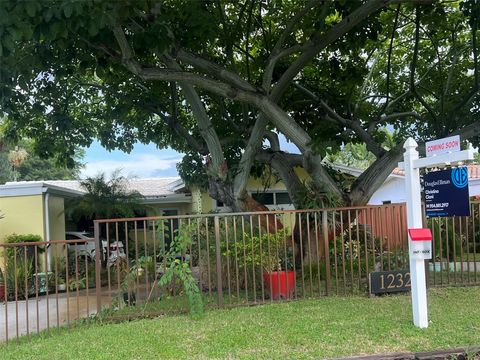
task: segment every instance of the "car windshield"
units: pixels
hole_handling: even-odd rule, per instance
[[[94,238],[94,233],[92,232],[83,232],[83,235],[87,237]]]

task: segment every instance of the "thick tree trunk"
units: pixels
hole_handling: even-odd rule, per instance
[[[280,151],[274,152],[263,151],[258,153],[256,159],[266,164],[270,164],[279,175],[284,184],[292,202],[295,208],[299,209],[303,207],[303,200],[301,196],[304,188],[298,176],[295,172],[294,169],[296,165],[302,165],[298,160],[292,161],[292,155]],[[301,158],[301,156],[297,154],[296,158]]]
[[[276,231],[283,229],[283,223],[273,214],[268,213],[270,210],[265,206],[254,199],[245,191],[240,198],[234,196],[233,187],[225,183],[215,179],[210,179],[209,184],[209,195],[213,198],[222,202],[234,212],[265,212],[265,214],[256,215],[253,223],[254,227],[259,225],[266,231],[272,234],[276,233]],[[246,220],[250,220],[249,216]]]
[[[398,164],[402,157],[402,144],[389,151],[379,158],[366,170],[358,177],[352,186],[351,192],[346,197],[349,205],[354,206],[359,206],[367,204],[369,200],[378,188],[382,185]]]

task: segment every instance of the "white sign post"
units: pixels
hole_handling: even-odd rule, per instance
[[[407,204],[407,224],[409,229],[418,229],[422,227],[421,187],[420,182],[419,169],[454,163],[466,160],[473,160],[475,151],[472,149],[444,154],[444,153],[434,156],[424,158],[420,158],[416,149],[418,145],[413,138],[408,138],[404,145],[404,162],[399,163],[399,167],[405,170]],[[413,316],[414,325],[421,328],[428,328],[428,315],[425,272],[425,264],[424,259],[410,256],[409,259],[411,279],[411,292]],[[412,253],[415,246],[409,238],[409,253]]]

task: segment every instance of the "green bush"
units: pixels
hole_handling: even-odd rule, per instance
[[[29,243],[36,242],[42,242],[43,240],[41,236],[33,234],[18,234],[12,233],[14,234],[9,235],[4,238],[4,243],[7,244]],[[26,249],[28,258],[34,257],[35,245],[27,246],[23,246],[17,247],[17,257],[22,256],[23,259],[23,253]],[[6,248],[7,256],[8,258],[12,258],[15,251],[13,248]],[[44,246],[37,246],[37,252],[40,253],[44,251]]]
[[[43,240],[41,236],[33,234],[18,234],[12,233],[14,234],[9,235],[4,238],[4,243],[11,244],[17,243],[38,242],[42,242]]]
[[[14,247],[6,248],[7,259],[5,273],[5,280],[7,287],[7,296],[9,300],[15,299],[15,295],[19,299],[24,299],[29,294],[33,293],[35,284],[34,276],[35,264],[35,248],[37,248],[37,254],[44,252],[44,246],[29,245]],[[42,242],[43,240],[41,236],[33,234],[12,234],[4,237],[4,243],[11,244]]]

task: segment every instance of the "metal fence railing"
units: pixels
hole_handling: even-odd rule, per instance
[[[408,270],[408,248],[405,204],[330,209],[279,211],[248,213],[194,215],[104,220],[95,221],[95,239],[8,244],[0,244],[0,260],[5,286],[0,290],[0,326],[0,339],[6,340],[66,325],[101,312],[114,310],[128,316],[149,311],[156,315],[187,310],[187,299],[178,281],[160,285],[160,280],[172,260],[187,264],[207,307],[225,307],[318,297],[334,294],[368,294],[368,280],[370,272]],[[429,286],[480,284],[480,218],[480,204],[472,203],[471,217],[425,219],[425,223],[432,229],[434,258],[426,264]],[[187,246],[172,258],[171,250],[176,241],[187,241]]]
[[[476,202],[471,202],[471,215],[467,217],[437,218],[428,219],[427,223],[432,232],[433,238],[432,249],[433,257],[429,264],[429,284],[433,286],[468,285],[478,285],[480,282],[480,203]]]
[[[32,242],[0,244],[0,260],[2,271],[0,298],[4,302],[0,304],[0,340],[5,340],[35,333],[64,325],[68,326],[75,321],[97,313],[95,298],[95,268],[88,254],[81,250],[85,245],[87,241],[70,241]]]
[[[128,285],[135,294],[136,304],[159,299],[158,294],[165,295],[165,289],[160,289],[157,281],[162,272],[161,265],[165,254],[179,230],[184,229],[192,241],[186,254],[178,254],[179,258],[187,260],[208,304],[219,306],[234,306],[239,304],[258,303],[280,300],[317,297],[332,293],[341,294],[366,292],[369,271],[403,268],[407,265],[405,206],[400,204],[396,205],[318,210],[279,211],[252,213],[195,215],[169,217],[110,220],[101,220],[96,223],[97,237],[122,242],[126,250],[124,261],[118,261],[108,272],[125,274],[134,271],[141,275]],[[169,297],[174,298],[179,294],[170,288]],[[121,291],[122,279],[117,282],[117,290]],[[112,274],[107,274],[108,279],[112,279]]]

